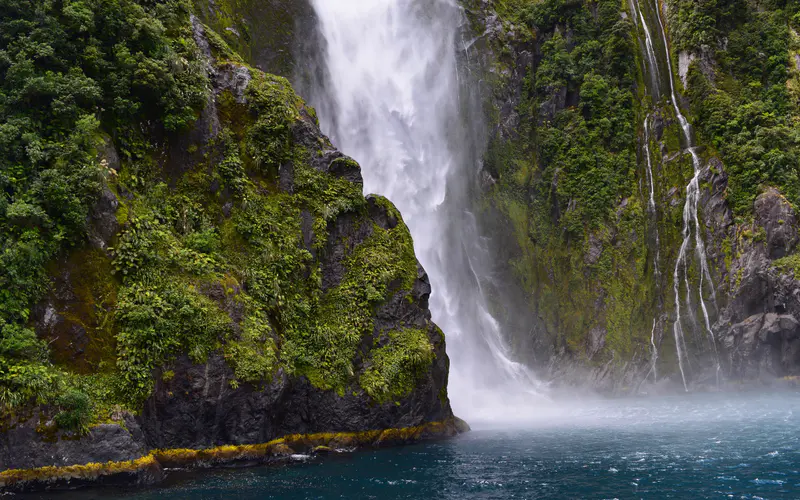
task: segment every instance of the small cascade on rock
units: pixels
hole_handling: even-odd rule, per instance
[[[654,0],[657,19],[665,48],[671,101],[683,132],[686,146],[692,158],[693,176],[686,189],[686,200],[683,212],[682,242],[673,275],[675,299],[676,319],[673,327],[679,366],[684,387],[688,392],[688,386],[683,364],[688,361],[682,322],[683,317],[680,296],[680,288],[681,270],[686,287],[687,310],[691,315],[691,292],[688,277],[689,262],[687,258],[692,236],[694,236],[696,253],[700,264],[700,281],[698,289],[698,298],[704,318],[704,325],[713,348],[717,374],[719,377],[720,365],[716,345],[710,325],[709,313],[705,302],[703,288],[705,279],[712,283],[705,250],[702,233],[697,214],[699,197],[699,177],[701,173],[701,161],[695,147],[691,125],[681,112],[676,95],[671,59],[667,37],[658,0]],[[712,301],[716,302],[712,286]]]
[[[651,122],[653,118],[653,113],[648,113],[644,119],[642,126],[643,132],[642,150],[649,191],[648,212],[652,226],[653,245],[655,249],[653,261],[653,269],[654,281],[656,289],[660,289],[661,285],[660,250],[660,237],[658,225],[658,213],[655,198],[655,180],[652,157],[650,148],[651,132]],[[643,46],[646,57],[646,64],[644,70],[650,74],[650,86],[647,90],[654,104],[662,98],[662,86],[661,73],[654,43],[644,13],[637,0],[630,0],[630,5],[634,22],[644,35]],[[658,318],[663,308],[663,301],[659,298],[656,317],[653,321],[650,338],[651,350],[651,364],[650,369],[645,379],[652,374],[654,383],[658,381],[656,365],[658,357],[658,345],[662,339],[655,339]]]
[[[632,0],[630,4],[632,9],[634,22],[638,27],[640,22],[645,35],[645,49],[650,75],[652,87],[651,91],[653,99],[656,100],[660,97],[661,92],[660,85],[661,80],[659,67],[653,42],[650,31],[643,13],[639,7],[638,0]]]
[[[657,209],[655,201],[655,184],[650,147],[650,125],[651,115],[648,114],[643,123],[644,138],[643,147],[649,190],[648,212],[652,220],[655,250],[654,263],[654,281],[657,288],[661,286],[660,257],[660,237],[658,227],[658,218]],[[656,325],[658,320],[654,317],[650,340],[651,346],[651,367],[650,372],[653,374],[654,382],[657,382],[657,375],[656,364],[658,356],[657,344],[655,338]]]
[[[643,124],[644,136],[643,150],[644,150],[647,175],[649,187],[649,196],[648,209],[653,219],[656,254],[654,260],[654,272],[656,280],[656,284],[658,285],[660,274],[660,240],[657,221],[657,210],[655,200],[655,177],[654,179],[650,147],[650,124],[651,115],[648,115],[645,119]]]
[[[354,157],[362,167],[365,191],[385,195],[397,205],[414,238],[416,254],[429,275],[432,291],[430,306],[434,321],[445,331],[451,364],[449,390],[455,412],[470,421],[496,420],[535,411],[536,403],[542,400],[540,384],[526,366],[514,361],[497,320],[492,315],[483,285],[491,282],[491,258],[469,210],[468,185],[477,173],[482,152],[476,150],[476,144],[485,144],[484,138],[475,136],[473,121],[465,115],[465,106],[479,114],[482,109],[480,100],[471,101],[460,94],[457,54],[459,30],[465,14],[455,2],[447,0],[312,0],[325,44],[323,62],[310,89],[312,103],[321,110],[322,128],[344,152]]]
[[[651,367],[651,371],[653,375],[654,382],[658,382],[657,367],[658,353],[657,346],[655,342],[655,332],[657,323],[657,319],[653,319],[653,326],[651,332],[650,340],[652,353]]]

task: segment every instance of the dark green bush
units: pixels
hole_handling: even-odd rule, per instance
[[[98,151],[103,150],[106,133],[116,138],[123,157],[141,153],[142,129],[162,134],[184,129],[195,120],[207,97],[207,79],[189,27],[189,3],[184,0],[147,1],[125,0],[0,0],[0,318],[11,324],[4,326],[2,342],[14,342],[33,336],[19,326],[28,323],[31,305],[40,298],[47,287],[45,266],[58,253],[85,241],[87,216],[109,171],[99,164]],[[23,363],[14,350],[1,349],[0,359],[3,401],[6,405],[21,404],[33,397],[51,397],[55,390],[49,377],[55,376],[45,357]]]
[[[57,401],[57,405],[60,410],[55,417],[55,421],[59,428],[70,431],[82,433],[88,432],[92,417],[92,404],[88,395],[76,389],[70,389],[59,397]]]

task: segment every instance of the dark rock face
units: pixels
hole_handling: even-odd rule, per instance
[[[723,340],[723,344],[730,356],[730,375],[740,379],[756,379],[764,377],[793,375],[800,360],[800,325],[793,315],[779,315],[774,313],[754,314],[741,322],[731,326]]]
[[[756,224],[765,230],[766,236],[766,252],[769,259],[777,259],[790,254],[797,244],[798,240],[796,216],[790,203],[774,188],[769,188],[755,200],[755,212]]]
[[[417,275],[410,292],[399,292],[375,307],[373,332],[363,336],[361,350],[354,361],[355,374],[362,370],[370,352],[389,341],[386,332],[411,327],[427,332],[435,359],[416,383],[411,393],[380,405],[356,385],[341,393],[316,387],[304,377],[280,371],[258,383],[239,382],[221,351],[212,352],[201,365],[182,355],[154,373],[155,389],[138,416],[118,415],[115,423],[94,426],[86,436],[58,433],[52,420],[56,410],[38,406],[30,416],[9,418],[0,434],[0,470],[87,464],[91,462],[124,461],[141,458],[154,448],[206,448],[220,445],[259,444],[290,434],[398,429],[447,420],[447,433],[454,433],[454,419],[446,393],[449,363],[441,330],[432,322],[428,305],[431,289],[427,274],[417,262]],[[57,345],[58,361],[80,373],[94,373],[97,350],[114,347],[114,332],[105,328],[100,314],[115,307],[116,290],[107,249],[119,226],[115,215],[120,203],[112,191],[106,189],[90,216],[93,249],[78,252],[57,263],[50,294],[32,314],[38,335]],[[328,241],[323,253],[314,248],[314,219],[308,212],[301,213],[302,242],[320,261],[323,291],[341,284],[346,272],[346,260],[355,247],[373,235],[375,228],[392,229],[402,223],[397,214],[388,208],[385,200],[367,198],[366,218],[346,211],[328,222]],[[313,168],[359,185],[363,182],[358,164],[335,149],[320,130],[312,111],[304,109],[290,131],[293,142],[315,152],[308,160]],[[215,97],[228,90],[237,102],[244,103],[252,71],[236,64],[208,65],[213,95],[195,128],[169,149],[192,143],[209,143],[220,131]],[[237,326],[242,321],[242,305],[231,298],[220,285],[208,285],[199,291],[216,302]],[[178,176],[192,165],[195,156],[180,152],[165,165],[166,175]],[[294,184],[294,168],[290,160],[279,169],[279,188],[291,192]],[[195,18],[193,26],[202,51],[203,26]],[[221,211],[228,218],[232,206]]]
[[[381,339],[381,332],[404,327],[426,328],[434,349],[435,359],[429,371],[410,395],[398,401],[379,405],[362,392],[340,394],[315,388],[305,377],[295,377],[280,371],[271,379],[258,384],[230,385],[235,378],[232,370],[220,354],[212,354],[204,365],[196,365],[184,355],[169,366],[173,373],[167,382],[160,376],[153,395],[147,402],[140,418],[148,446],[155,448],[203,448],[227,444],[244,444],[263,443],[284,435],[320,432],[353,432],[378,429],[409,427],[452,418],[449,402],[441,396],[446,387],[449,364],[442,333],[430,320],[428,305],[431,289],[427,273],[418,265],[418,275],[409,300],[402,294],[397,294],[376,311],[373,336],[364,339],[364,355]],[[346,215],[336,220],[330,232],[323,267],[323,289],[335,287],[342,279],[345,269],[342,261],[351,248],[372,235],[370,224],[355,224],[352,218]],[[371,221],[384,228],[392,228],[399,222],[373,199],[368,199]]]
[[[797,246],[797,220],[793,208],[777,190],[768,187],[754,202],[755,216],[753,224],[737,227],[724,200],[727,178],[719,161],[713,158],[703,180],[712,186],[703,193],[701,201],[710,250],[716,249],[716,259],[721,277],[718,293],[725,303],[713,328],[714,335],[721,347],[728,377],[735,380],[765,379],[797,375],[800,371],[800,332],[797,319],[800,315],[800,284],[793,275],[775,267],[774,260],[791,254]],[[737,256],[727,269],[723,261],[721,249],[725,238],[733,242],[730,252]]]
[[[52,430],[47,430],[54,425],[44,410],[35,410],[30,416],[12,424],[8,430],[0,434],[0,470],[11,469],[22,469],[49,466],[65,466],[95,462],[136,460],[148,452],[144,442],[144,437],[136,420],[131,415],[120,415],[118,424],[104,424],[93,427],[87,435],[80,438]],[[48,438],[42,439],[43,432]]]

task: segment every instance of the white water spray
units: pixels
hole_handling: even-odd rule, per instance
[[[322,128],[342,150],[361,163],[366,192],[376,192],[391,199],[400,210],[414,238],[417,257],[428,272],[433,290],[430,306],[433,318],[446,334],[451,365],[449,391],[455,412],[471,421],[508,417],[508,407],[514,405],[516,412],[534,411],[530,400],[542,401],[540,385],[525,366],[512,360],[499,325],[488,309],[483,283],[489,279],[489,257],[472,215],[465,210],[467,181],[477,172],[478,164],[474,146],[479,138],[472,137],[461,113],[456,49],[463,12],[454,2],[443,0],[313,0],[326,46],[324,59],[327,81],[315,82],[311,102],[321,108]]]
[[[686,189],[686,200],[683,213],[683,228],[682,232],[683,240],[673,273],[676,311],[676,320],[673,328],[680,370],[684,387],[688,391],[683,364],[686,357],[685,340],[681,323],[682,318],[680,300],[680,271],[683,266],[687,290],[687,309],[691,311],[689,295],[687,252],[692,238],[692,222],[694,226],[695,246],[701,269],[698,295],[704,318],[706,330],[714,349],[717,373],[719,373],[720,368],[716,346],[710,326],[709,316],[703,293],[703,285],[705,277],[712,282],[709,270],[700,226],[697,215],[699,196],[699,178],[701,171],[701,161],[695,149],[691,126],[680,110],[676,96],[669,46],[661,16],[661,10],[657,0],[655,0],[656,15],[664,44],[668,69],[670,93],[672,103],[682,129],[687,147],[692,157],[693,171],[693,176]],[[717,299],[712,295],[715,304]]]
[[[650,339],[652,351],[652,359],[651,368],[654,378],[654,382],[658,382],[657,369],[657,364],[658,354],[657,347],[655,341],[655,332],[657,321],[658,320],[654,319]]]

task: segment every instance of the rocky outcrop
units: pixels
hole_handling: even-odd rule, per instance
[[[618,198],[606,207],[610,215],[598,228],[566,228],[561,222],[576,208],[572,200],[555,204],[560,188],[560,172],[551,173],[553,181],[532,191],[529,187],[554,168],[541,158],[551,152],[541,150],[540,137],[566,132],[570,145],[574,139],[570,114],[559,124],[548,123],[557,113],[584,109],[575,81],[550,90],[535,81],[544,55],[540,46],[559,33],[570,53],[579,28],[540,11],[518,9],[487,0],[464,0],[472,36],[464,64],[481,77],[490,118],[490,146],[482,174],[476,182],[483,228],[494,244],[501,282],[521,286],[509,294],[528,298],[516,310],[521,323],[506,327],[519,359],[534,365],[541,377],[563,385],[590,387],[606,393],[650,392],[672,387],[683,391],[674,342],[675,300],[681,301],[688,356],[693,367],[687,376],[690,388],[715,388],[718,375],[734,380],[792,376],[797,372],[792,321],[800,318],[796,303],[800,290],[795,279],[798,223],[791,205],[775,188],[766,188],[753,205],[753,219],[735,217],[728,201],[728,174],[722,161],[698,144],[696,151],[702,159],[698,216],[711,278],[700,275],[691,223],[686,280],[681,275],[677,299],[673,286],[675,260],[681,245],[686,191],[693,169],[681,127],[668,96],[655,103],[646,99],[635,106],[640,138],[635,150],[638,167],[629,180],[639,188]],[[711,49],[674,54],[676,94],[685,115],[692,105],[685,87],[691,83],[691,67],[698,68],[713,86],[724,70],[716,64]],[[711,343],[698,297],[702,289],[715,341]],[[643,139],[649,138],[653,182],[645,169]],[[637,219],[647,205],[652,181],[656,208]],[[771,314],[781,318],[763,332],[750,324],[767,322]],[[587,8],[595,20],[599,14],[589,4],[571,3],[570,9]],[[622,270],[636,262],[633,279],[622,280]],[[640,129],[645,114],[651,127],[647,136]],[[618,29],[629,18],[622,8]],[[658,372],[658,386],[649,386],[645,380],[653,380]],[[719,375],[715,369],[717,357],[722,365]],[[661,19],[671,22],[665,11]]]
[[[800,362],[800,324],[791,314],[761,313],[751,316],[731,326],[723,332],[722,343],[729,356],[729,376],[736,380],[769,379],[779,377],[796,376],[800,371],[796,368]]]
[[[716,223],[720,220],[729,220],[729,216],[719,216],[723,206],[709,203],[705,212],[707,221],[715,234],[726,234],[733,241],[730,252],[736,256],[729,269],[724,270],[723,288],[726,304],[713,328],[716,337],[723,347],[730,377],[735,380],[770,379],[780,377],[795,376],[800,373],[800,333],[797,320],[800,316],[800,283],[795,276],[793,266],[776,265],[776,260],[792,254],[798,243],[796,214],[790,203],[774,188],[767,188],[756,200],[754,206],[754,221],[750,224],[737,227],[729,223],[725,226]]]
[[[274,183],[250,196],[301,195],[309,189],[309,176],[316,175],[348,196],[355,191],[359,199],[335,200],[326,203],[347,205],[337,211],[315,199],[297,198],[308,205],[299,211],[300,242],[320,272],[311,282],[319,296],[343,286],[352,274],[354,252],[378,253],[378,265],[406,269],[405,260],[411,259],[411,275],[386,284],[383,297],[374,289],[359,307],[367,307],[368,315],[351,328],[360,333],[365,320],[371,327],[364,329],[352,360],[347,386],[337,387],[280,364],[257,380],[238,376],[224,345],[241,335],[248,285],[211,283],[198,286],[196,290],[228,316],[233,337],[214,340],[215,348],[203,359],[182,351],[153,370],[154,388],[134,417],[126,411],[113,412],[106,423],[92,423],[87,432],[59,430],[56,422],[60,407],[35,406],[30,411],[5,415],[0,432],[0,471],[0,489],[73,487],[110,477],[137,482],[159,480],[160,460],[172,463],[165,450],[177,448],[201,450],[223,446],[212,463],[248,458],[257,462],[307,449],[305,442],[265,446],[288,435],[319,435],[318,445],[348,448],[454,435],[468,428],[453,417],[446,391],[449,365],[443,333],[432,321],[428,305],[431,289],[427,274],[416,261],[402,217],[387,199],[360,196],[361,174],[358,164],[335,149],[320,131],[313,110],[305,106],[283,81],[271,80],[259,92],[293,105],[286,143],[307,155],[287,155],[277,168]],[[49,295],[34,309],[34,325],[39,336],[50,341],[55,363],[76,374],[108,373],[117,355],[115,337],[118,332],[114,314],[121,279],[112,274],[111,248],[128,222],[118,212],[137,195],[120,198],[107,186],[90,216],[90,244],[55,262]],[[217,153],[217,141],[224,127],[235,128],[230,107],[243,114],[251,113],[248,89],[254,79],[270,78],[240,63],[216,63],[208,46],[204,46],[213,93],[194,130],[174,139],[176,144],[202,144],[203,155],[180,152],[173,156],[174,145],[165,147],[168,157],[163,163],[165,177],[174,183]],[[393,372],[382,372],[374,353],[383,349],[391,355],[396,341],[392,334],[409,330],[420,333],[430,364],[409,366],[402,358],[394,359]],[[219,184],[209,183],[219,221],[223,225],[240,206]],[[378,389],[363,389],[358,382],[369,370],[373,377],[392,377],[402,372],[404,386],[398,389],[391,378],[380,379]],[[286,341],[277,333],[260,341],[281,346]],[[266,329],[279,332],[284,325],[268,316]],[[201,43],[205,27],[193,18],[194,33]],[[392,245],[407,244],[398,254],[386,253]],[[243,447],[239,455],[226,455],[229,446]],[[240,130],[240,141],[252,139]],[[336,436],[351,436],[336,442]],[[119,159],[113,158],[115,172]]]
[[[93,462],[126,461],[139,459],[147,453],[144,436],[137,421],[129,414],[117,414],[118,423],[101,424],[94,427],[84,436],[58,430],[52,418],[54,413],[46,408],[35,409],[30,415],[19,415],[6,419],[4,432],[0,433],[0,470],[13,469],[30,469],[48,466],[60,467]]]

